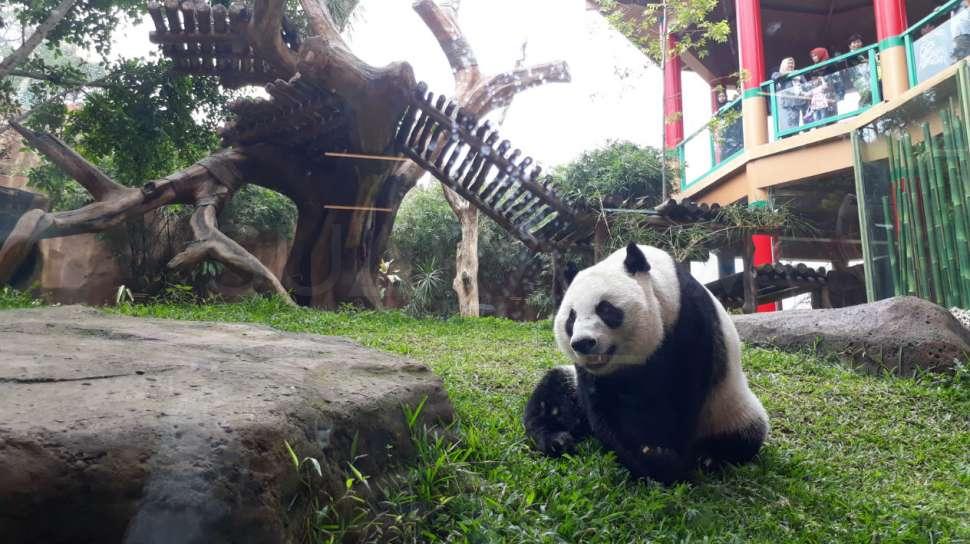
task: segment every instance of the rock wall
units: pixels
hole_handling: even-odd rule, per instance
[[[890,372],[908,377],[918,371],[952,372],[957,363],[970,359],[970,334],[948,310],[928,301],[909,296],[892,298],[838,309],[802,310],[732,316],[742,340],[745,344],[772,347],[789,351],[813,351],[818,354],[837,356],[853,365],[875,373]]]
[[[32,168],[40,163],[39,157],[34,153],[24,148],[23,139],[13,130],[6,130],[0,134],[0,186],[24,190],[28,181],[27,172]]]
[[[0,311],[0,415],[0,542],[60,544],[127,542],[200,544],[302,542],[315,504],[326,505],[343,495],[350,462],[373,482],[354,487],[366,498],[416,457],[403,407],[422,407],[417,425],[449,424],[454,413],[440,379],[425,366],[410,360],[364,348],[345,339],[277,331],[265,326],[136,318],[108,315],[90,308],[58,307]],[[298,456],[319,459],[320,476],[307,466],[307,485],[302,484],[284,444],[289,444]]]

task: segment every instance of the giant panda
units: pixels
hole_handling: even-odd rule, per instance
[[[580,271],[566,269],[568,286],[554,322],[557,346],[574,364],[552,368],[543,376],[527,403],[524,419],[526,433],[541,452],[554,457],[568,451],[579,441],[590,435],[601,441],[633,475],[667,484],[690,479],[695,469],[747,462],[758,454],[769,429],[767,412],[749,388],[740,363],[740,340],[732,320],[717,299],[662,249],[632,243],[592,267]]]

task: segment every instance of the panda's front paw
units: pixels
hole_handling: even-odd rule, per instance
[[[558,457],[573,450],[575,446],[575,439],[570,433],[562,431],[548,434],[537,441],[537,445],[540,451],[551,457]]]

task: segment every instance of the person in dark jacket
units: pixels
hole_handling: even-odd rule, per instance
[[[859,101],[858,106],[861,108],[870,105],[872,101],[872,91],[871,93],[869,59],[868,55],[860,55],[851,58],[846,62],[847,66],[844,72],[845,78],[844,87],[857,90],[859,97]],[[862,48],[864,44],[861,34],[853,34],[849,39],[848,45],[850,53],[856,51]]]
[[[790,56],[781,61],[778,71],[772,74],[772,79],[775,83],[775,90],[779,112],[773,114],[778,115],[778,128],[783,132],[799,126],[802,116],[807,104],[807,98],[803,92],[804,80],[801,76],[787,77],[795,68],[795,59]]]

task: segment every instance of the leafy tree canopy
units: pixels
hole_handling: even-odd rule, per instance
[[[111,49],[112,34],[125,17],[136,17],[145,12],[147,8],[147,0],[79,0],[63,20],[48,34],[46,39],[49,47],[55,48],[63,44],[72,44],[93,49],[102,55],[107,55]],[[23,28],[29,28],[44,22],[61,0],[7,0],[6,5],[13,10],[12,18]]]
[[[557,188],[567,200],[595,207],[601,206],[613,207],[635,200],[648,207],[659,204],[661,196],[661,155],[659,150],[651,147],[641,147],[626,141],[612,141],[602,148],[585,152],[573,162],[558,168],[554,172]],[[674,180],[673,169],[667,169],[668,180]]]
[[[699,57],[705,56],[707,48],[714,43],[725,43],[730,35],[730,27],[727,21],[719,18],[714,12],[720,0],[666,0],[668,32],[678,37],[678,44],[671,54],[679,55],[690,50]],[[628,5],[623,8],[617,0],[600,0],[600,7],[615,28],[629,39],[656,62],[660,61],[662,53],[662,44],[657,38],[656,29],[660,28],[662,20],[662,11],[660,2],[635,7]]]

